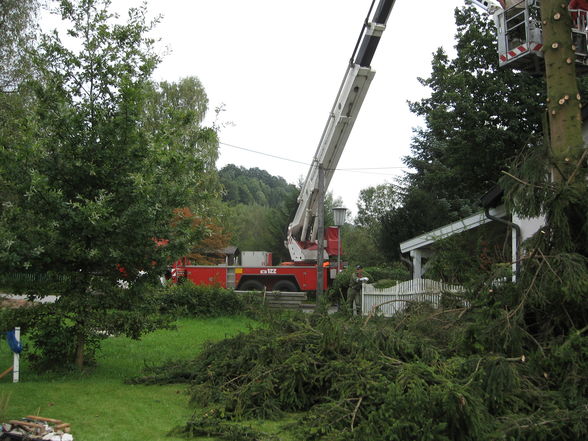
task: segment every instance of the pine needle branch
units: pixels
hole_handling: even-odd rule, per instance
[[[539,275],[542,267],[545,262],[545,259],[542,259],[537,269],[529,286],[525,291],[519,303],[515,309],[507,314],[507,319],[513,318],[524,305],[529,294],[531,290],[532,290]],[[536,253],[541,251],[539,249],[535,249],[530,257],[533,258]]]
[[[471,374],[470,378],[464,386],[464,387],[468,387],[474,379],[475,377],[475,375],[478,371],[480,366],[483,359],[484,358],[480,358],[477,363],[476,367],[473,373]]]
[[[567,181],[567,184],[570,185],[578,172],[580,169],[583,163],[586,159],[588,155],[588,149],[584,149],[583,153],[578,161],[574,170],[570,176]]]
[[[561,283],[563,283],[563,280],[561,278],[553,268],[549,262],[548,259],[542,251],[543,250],[537,249],[537,251],[541,256],[543,260],[546,264],[550,270],[559,281]]]
[[[537,184],[532,184],[517,177],[510,173],[503,170],[502,173],[507,176],[522,184],[526,186],[530,186],[531,187],[540,189],[544,188],[544,186],[536,185]]]
[[[360,397],[358,401],[352,414],[351,425],[350,427],[352,432],[353,432],[354,428],[354,424],[357,413],[358,410],[362,402],[363,398],[364,397]]]

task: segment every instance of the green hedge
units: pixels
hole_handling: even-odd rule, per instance
[[[364,267],[363,272],[364,276],[368,277],[370,284],[374,284],[378,288],[385,288],[393,286],[399,282],[409,280],[411,277],[410,273],[401,262],[395,262],[386,266]],[[355,269],[354,265],[339,273],[335,279],[329,292],[330,298],[336,301],[345,296]]]
[[[235,293],[233,290],[225,289],[219,286],[196,285],[189,281],[178,285],[173,285],[164,289],[162,297],[162,313],[170,313],[185,317],[210,317],[239,314],[245,311],[248,303],[245,298]]]

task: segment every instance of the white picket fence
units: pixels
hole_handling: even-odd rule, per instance
[[[362,290],[362,314],[365,315],[376,313],[386,317],[390,317],[408,306],[409,304],[419,302],[428,302],[432,304],[434,308],[438,308],[440,303],[442,293],[460,293],[465,291],[464,287],[459,285],[452,285],[428,279],[416,279],[401,283],[393,287],[382,289],[378,289],[369,284],[364,284]]]

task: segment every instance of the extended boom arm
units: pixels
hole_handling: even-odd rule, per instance
[[[370,17],[375,1],[374,0],[367,17],[327,122],[307,176],[298,199],[299,206],[293,220],[289,226],[287,244],[293,261],[317,260],[316,243],[317,215],[319,207],[318,188],[319,167],[324,168],[324,188],[328,187],[372,80],[375,74],[370,65],[395,0],[380,0],[377,8],[370,21]]]

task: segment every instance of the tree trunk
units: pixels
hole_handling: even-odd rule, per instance
[[[76,334],[76,350],[74,363],[77,368],[82,369],[84,366],[84,361],[85,339],[85,335],[82,330]]]
[[[575,58],[573,44],[570,31],[572,24],[571,18],[567,8],[567,0],[541,0],[541,13],[543,29],[545,70],[550,131],[549,137],[552,155],[555,162],[555,167],[552,178],[557,181],[561,179],[567,164],[574,165],[583,145],[581,126],[580,97],[576,79]]]

